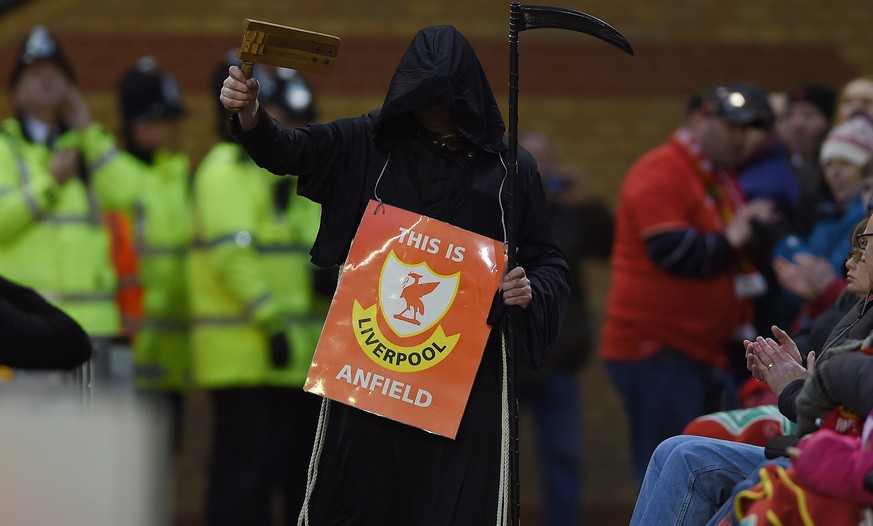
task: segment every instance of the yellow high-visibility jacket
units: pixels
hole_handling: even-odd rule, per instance
[[[325,315],[314,311],[313,268],[308,253],[317,231],[320,214],[320,206],[296,195],[295,188],[284,189],[290,199],[288,207],[281,211],[274,205],[274,194],[282,179],[256,166],[238,145],[225,142],[215,146],[202,161],[194,177],[194,220],[195,242],[189,262],[189,282],[191,301],[195,380],[198,386],[210,388],[250,386],[303,386]],[[290,349],[290,359],[286,365],[278,366],[270,358],[270,339],[283,334]]]
[[[192,238],[192,218],[190,194],[190,161],[186,154],[157,151],[150,164],[125,151],[117,149],[112,142],[87,153],[95,159],[94,185],[105,209],[122,211],[128,218],[133,228],[136,255],[139,266],[139,280],[143,290],[143,321],[136,331],[134,346],[135,383],[139,388],[179,390],[190,385],[190,318],[186,266]]]
[[[72,317],[93,337],[108,337],[118,335],[119,319],[114,296],[116,281],[109,257],[108,240],[94,189],[79,178],[73,177],[60,186],[49,172],[52,149],[45,145],[32,143],[25,136],[18,120],[11,117],[0,124],[0,274],[33,288]],[[96,124],[85,130],[68,132],[57,141],[57,147],[78,147],[93,142],[102,132]]]

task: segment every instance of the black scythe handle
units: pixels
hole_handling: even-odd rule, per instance
[[[516,266],[517,247],[516,230],[516,204],[515,189],[518,170],[517,155],[518,117],[518,66],[519,54],[518,50],[519,42],[518,33],[523,23],[521,16],[521,5],[514,1],[511,6],[509,40],[510,51],[509,62],[509,128],[508,132],[509,147],[507,167],[508,189],[507,232],[508,256],[507,271]]]
[[[510,7],[509,42],[509,149],[507,157],[508,194],[507,199],[507,272],[517,265],[516,182],[518,171],[517,150],[519,73],[518,75],[519,32],[530,29],[547,28],[565,29],[588,34],[600,39],[632,55],[634,51],[629,42],[614,28],[605,22],[590,15],[569,9],[559,7],[536,5],[524,6],[518,2],[512,1]],[[520,526],[519,438],[518,427],[518,402],[516,391],[515,339],[512,333],[512,319],[514,308],[509,308],[503,321],[507,348],[507,391],[510,426],[510,518],[514,526]]]
[[[507,272],[517,266],[516,183],[518,170],[517,151],[518,99],[518,33],[522,29],[521,6],[518,2],[512,2],[510,12],[509,43],[510,48],[509,65],[509,148],[507,166],[508,189],[507,232]],[[509,423],[510,515],[511,525],[520,526],[520,475],[519,460],[518,403],[516,388],[515,338],[512,332],[512,317],[516,308],[508,308],[503,321],[506,346],[507,374],[507,398]]]

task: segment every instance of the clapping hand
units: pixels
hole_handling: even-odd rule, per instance
[[[785,331],[774,325],[771,329],[776,340],[759,336],[754,341],[744,340],[744,346],[746,350],[747,368],[758,381],[766,381],[775,394],[779,395],[788,384],[798,379],[805,379],[814,372],[815,362],[815,351],[808,353],[806,369],[802,364],[802,356],[795,343]]]

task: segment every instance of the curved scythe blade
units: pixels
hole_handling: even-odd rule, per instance
[[[632,46],[620,32],[607,23],[593,16],[571,9],[553,6],[533,5],[521,5],[521,11],[523,18],[518,31],[542,28],[554,28],[571,30],[594,36],[624,51],[631,55],[635,55]]]

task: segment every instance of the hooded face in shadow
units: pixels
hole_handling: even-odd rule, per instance
[[[406,135],[416,124],[412,112],[439,107],[446,108],[457,131],[467,140],[488,152],[499,152],[505,127],[492,91],[474,50],[464,36],[454,26],[433,26],[420,30],[413,39],[396,69],[375,127],[376,142],[379,148],[386,151],[394,148],[398,137]]]

